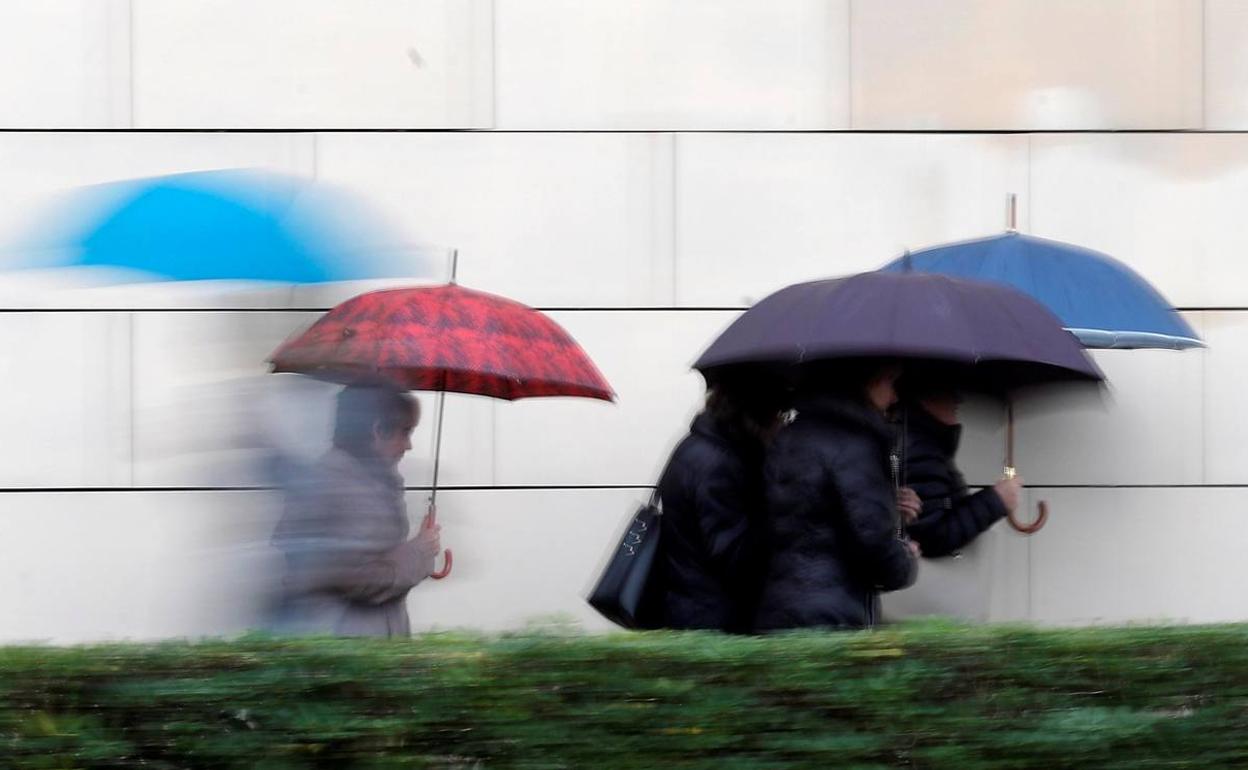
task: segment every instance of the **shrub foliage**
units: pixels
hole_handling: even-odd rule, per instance
[[[864,633],[796,634],[757,638],[666,632],[599,636],[535,633],[490,638],[440,634],[399,641],[248,638],[236,641],[71,647],[0,647],[0,767],[9,768],[574,768],[739,768],[840,767],[1025,768],[1080,767],[1123,768],[1248,766],[1248,625],[1061,630],[927,623]]]

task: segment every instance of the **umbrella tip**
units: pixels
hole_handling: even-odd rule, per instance
[[[913,263],[910,250],[907,248],[903,254],[902,263],[904,272],[913,272]]]

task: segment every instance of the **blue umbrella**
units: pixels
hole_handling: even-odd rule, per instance
[[[999,283],[1013,287],[1046,305],[1087,348],[1157,348],[1180,349],[1205,346],[1199,336],[1155,288],[1126,265],[1104,254],[1078,246],[1010,231],[996,236],[942,245],[907,254],[882,268],[886,272],[926,272]]]
[[[395,277],[412,273],[413,265],[400,259],[383,229],[352,199],[327,187],[292,177],[251,170],[218,170],[94,185],[70,194],[19,245],[26,267],[105,267],[140,272],[149,280],[242,280],[290,283],[310,283]]]

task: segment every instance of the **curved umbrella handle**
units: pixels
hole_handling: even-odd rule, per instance
[[[444,553],[445,561],[442,570],[436,570],[429,576],[437,581],[445,578],[451,573],[453,562],[452,550],[445,548]]]
[[[1033,522],[1025,524],[1016,518],[1014,512],[1010,512],[1007,516],[1010,525],[1017,531],[1024,534],[1029,535],[1033,534],[1041,529],[1047,521],[1048,515],[1048,508],[1046,500],[1037,502],[1038,516]]]

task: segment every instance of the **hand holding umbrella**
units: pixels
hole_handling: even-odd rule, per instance
[[[435,544],[433,550],[436,555],[437,547],[440,543],[441,526],[437,524],[436,513],[436,505],[431,501],[421,527],[420,535]],[[449,548],[444,550],[444,567],[440,570],[435,570],[429,575],[434,579],[442,579],[449,575],[453,564],[453,557],[452,552]]]

